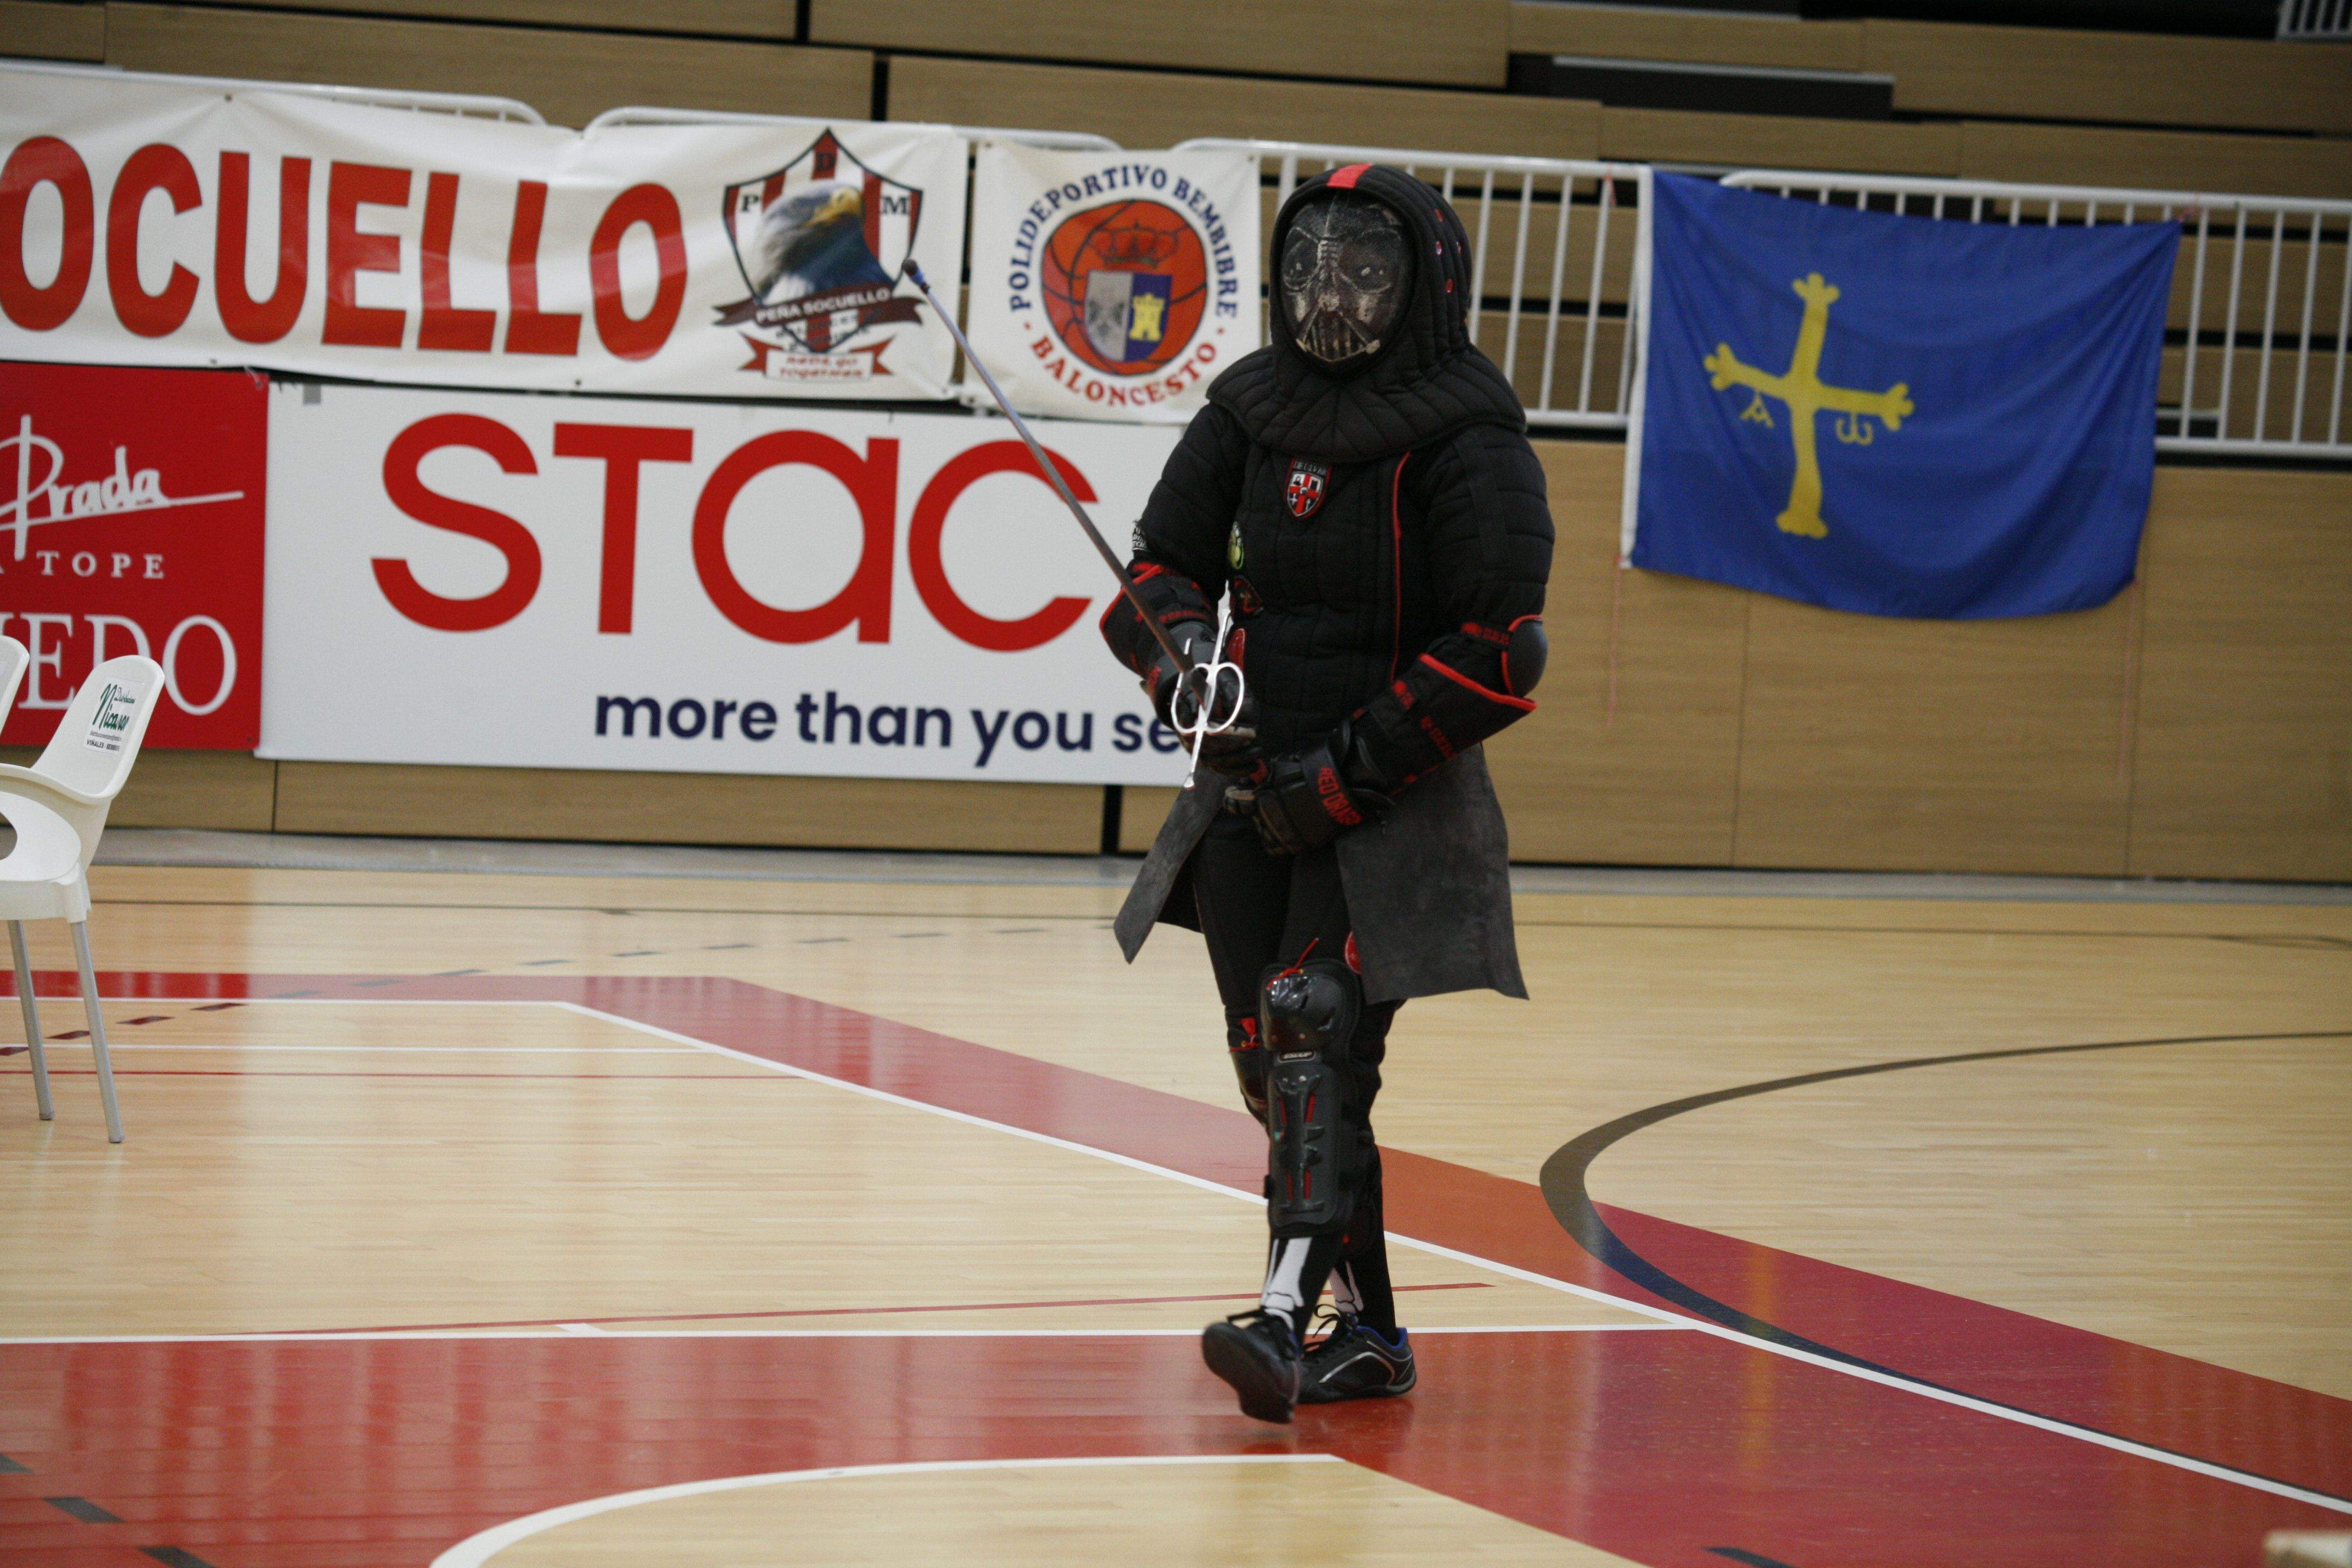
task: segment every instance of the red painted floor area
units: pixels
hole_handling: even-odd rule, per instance
[[[1183,1339],[512,1340],[0,1346],[0,1452],[31,1473],[0,1475],[0,1568],[153,1568],[144,1547],[175,1547],[214,1568],[419,1568],[464,1536],[517,1515],[614,1491],[730,1474],[910,1459],[1319,1448],[1648,1564],[1722,1568],[1722,1547],[1796,1568],[2092,1564],[2193,1568],[2253,1563],[2266,1529],[2345,1527],[2347,1515],[1698,1332],[1429,1336],[1422,1390],[1404,1402],[1306,1412],[1288,1432],[1244,1421]],[[2347,1489],[2347,1403],[1640,1215],[1611,1212],[1622,1236],[1678,1277],[1824,1343],[1948,1386],[2342,1496]],[[733,981],[391,979],[141,974],[107,977],[105,994],[194,999],[281,994],[560,999],[945,1107],[1254,1190],[1264,1156],[1244,1116]],[[1399,1152],[1386,1163],[1393,1228],[1423,1239],[1631,1299],[1643,1299],[1560,1233],[1534,1186]],[[124,1522],[80,1523],[42,1498],[83,1497]]]

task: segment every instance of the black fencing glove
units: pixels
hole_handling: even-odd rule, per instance
[[[1246,798],[1255,827],[1267,852],[1279,856],[1297,855],[1321,846],[1348,829],[1385,812],[1392,803],[1392,794],[1345,721],[1328,737],[1303,749],[1267,759],[1252,776]]]

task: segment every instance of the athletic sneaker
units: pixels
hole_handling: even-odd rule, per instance
[[[1236,1391],[1242,1413],[1262,1421],[1287,1425],[1298,1398],[1302,1375],[1301,1349],[1290,1321],[1282,1315],[1256,1308],[1210,1325],[1202,1335],[1202,1356],[1209,1369]]]
[[[1398,1395],[1412,1390],[1418,1379],[1408,1332],[1400,1327],[1392,1342],[1349,1313],[1333,1313],[1330,1331],[1306,1353],[1297,1403],[1323,1403]]]

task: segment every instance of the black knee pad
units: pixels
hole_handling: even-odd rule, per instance
[[[1363,1159],[1363,1121],[1348,1069],[1347,1054],[1362,1009],[1360,981],[1339,961],[1318,961],[1267,971],[1260,991],[1260,1037],[1267,1055],[1268,1202],[1270,1225],[1276,1237],[1338,1234],[1345,1228]]]
[[[1260,1021],[1255,1016],[1228,1018],[1228,1050],[1244,1106],[1263,1128],[1268,1121],[1267,1081],[1269,1054],[1259,1037]]]

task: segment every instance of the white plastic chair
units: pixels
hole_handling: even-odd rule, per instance
[[[0,724],[4,724],[12,709],[15,697],[29,665],[30,656],[26,646],[11,637],[0,637]]]
[[[0,764],[0,812],[16,831],[16,846],[0,864],[0,918],[7,919],[40,1118],[54,1119],[37,1003],[22,927],[25,920],[58,918],[71,926],[109,1139],[118,1144],[123,1135],[86,927],[89,903],[86,874],[100,841],[111,804],[128,778],[163,687],[163,668],[151,658],[126,656],[102,664],[86,679],[32,769]]]

